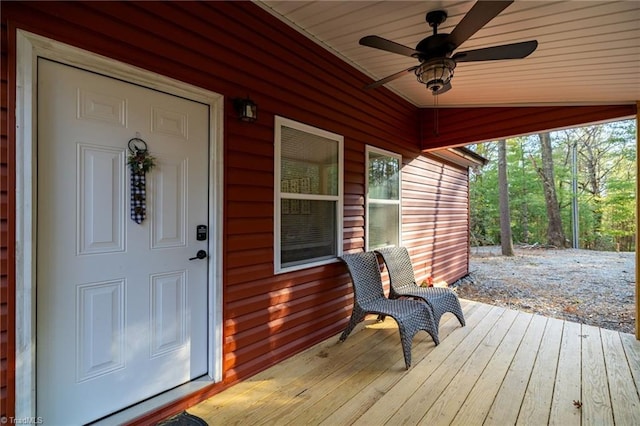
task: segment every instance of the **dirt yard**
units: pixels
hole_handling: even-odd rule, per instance
[[[453,284],[460,297],[491,304],[628,333],[635,333],[635,253],[603,252],[573,249],[560,250],[516,248],[516,257],[505,257],[501,255],[500,247],[471,248],[470,275]]]

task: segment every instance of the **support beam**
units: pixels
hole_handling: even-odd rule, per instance
[[[635,267],[635,329],[636,340],[640,340],[640,283],[639,279],[640,273],[640,267],[638,255],[640,248],[640,242],[638,238],[638,233],[640,221],[640,204],[638,200],[638,191],[640,188],[640,166],[638,150],[640,146],[640,101],[637,101],[636,120],[636,223],[635,254],[636,258]]]
[[[516,136],[598,123],[626,118],[632,119],[637,113],[636,103],[615,105],[516,107],[479,107],[457,108],[439,108],[435,114],[432,108],[420,108],[421,120],[421,134],[420,147],[424,151],[508,138]]]

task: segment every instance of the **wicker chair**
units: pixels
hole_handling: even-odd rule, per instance
[[[443,314],[447,312],[451,312],[455,315],[462,326],[465,326],[465,319],[457,296],[454,292],[447,288],[437,287],[421,287],[416,284],[413,268],[409,254],[405,247],[390,247],[376,250],[383,258],[389,272],[390,284],[390,291],[389,298],[394,299],[401,297],[407,297],[420,298],[430,305],[433,311],[435,324],[439,326],[440,319]]]
[[[364,252],[360,253],[343,255],[341,258],[347,266],[352,280],[354,295],[354,305],[350,321],[340,337],[341,342],[345,340],[357,324],[368,314],[389,315],[397,322],[400,334],[406,368],[409,369],[411,365],[411,353],[412,341],[415,335],[419,330],[423,330],[430,334],[435,344],[439,343],[436,324],[433,317],[432,310],[424,302],[410,299],[402,300],[391,300],[385,297],[376,254],[372,252]]]

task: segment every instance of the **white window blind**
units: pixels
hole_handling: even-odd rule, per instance
[[[277,117],[276,122],[276,182],[275,271],[281,272],[333,261],[341,254],[342,238],[342,192],[341,187],[342,137],[319,129]]]

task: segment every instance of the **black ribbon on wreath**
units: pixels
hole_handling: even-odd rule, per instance
[[[137,137],[129,139],[128,146],[130,154],[128,158],[128,163],[130,167],[131,177],[130,211],[131,219],[140,225],[146,217],[146,173],[154,167],[154,159],[149,153],[147,145],[145,141]]]

